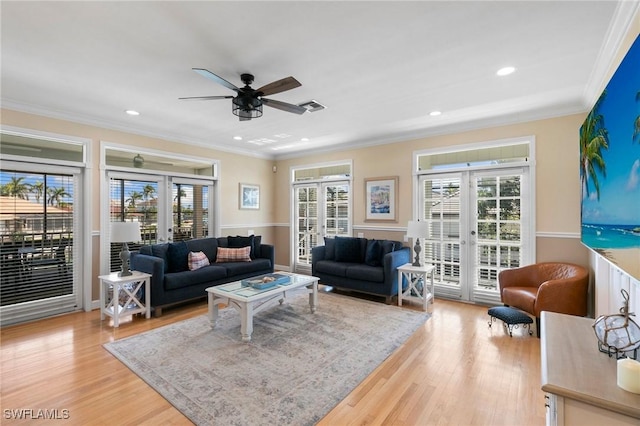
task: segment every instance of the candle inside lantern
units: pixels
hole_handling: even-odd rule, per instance
[[[617,384],[620,388],[633,393],[640,394],[640,362],[628,358],[624,358],[617,361]]]

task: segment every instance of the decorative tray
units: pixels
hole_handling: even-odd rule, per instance
[[[265,275],[251,278],[240,281],[243,287],[250,287],[261,290],[271,288],[281,284],[287,283],[290,281],[290,277],[288,275],[278,274],[267,274]]]

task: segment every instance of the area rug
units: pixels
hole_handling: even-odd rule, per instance
[[[428,319],[429,314],[330,293],[320,293],[316,314],[310,312],[307,295],[301,294],[290,299],[282,306],[275,305],[255,316],[252,342],[243,344],[240,337],[240,316],[233,308],[221,309],[217,328],[211,329],[206,315],[187,320],[104,345],[106,349],[131,369],[194,423],[198,425],[310,425],[316,423],[343,399],[419,327]]]

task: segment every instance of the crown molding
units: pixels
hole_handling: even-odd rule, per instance
[[[252,157],[268,159],[274,159],[274,155],[267,155],[246,149],[239,149],[229,148],[228,146],[218,145],[210,141],[190,138],[186,138],[182,135],[168,134],[153,132],[130,126],[126,126],[93,117],[71,114],[58,110],[54,110],[26,104],[11,99],[1,98],[0,104],[3,109],[11,110],[23,113],[41,116],[49,118],[67,121],[72,123],[85,125],[133,134],[141,136],[164,140],[170,142],[190,145],[235,154]]]
[[[633,1],[622,1],[618,3],[605,40],[602,45],[589,79],[585,87],[583,97],[587,110],[591,109],[613,74],[615,70],[610,71],[613,66],[624,39],[631,29],[633,24],[636,19],[640,19],[638,15],[640,12],[640,1],[635,0]]]

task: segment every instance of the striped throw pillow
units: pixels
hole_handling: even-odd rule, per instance
[[[217,263],[230,262],[250,262],[251,260],[250,256],[251,246],[240,248],[230,248],[218,247],[217,252],[216,261]]]
[[[196,270],[205,266],[210,265],[208,257],[201,251],[197,252],[189,252],[188,257],[188,266],[189,270]]]

